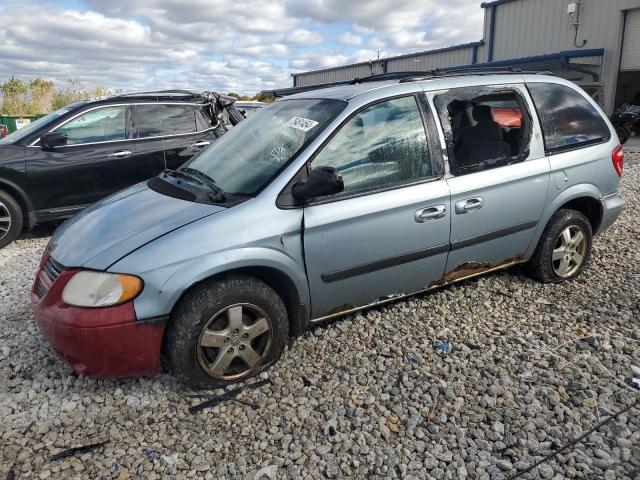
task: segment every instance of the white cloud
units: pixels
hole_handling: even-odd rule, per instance
[[[336,37],[337,43],[348,45],[362,45],[362,37],[351,32],[346,32]]]
[[[389,1],[369,0],[365,3],[349,0],[190,0],[186,5],[183,0],[74,0],[75,10],[53,0],[0,0],[0,81],[10,75],[26,78],[41,76],[61,83],[73,77],[88,85],[98,85],[130,91],[139,89],[180,87],[201,89],[234,90],[244,93],[254,93],[263,88],[291,85],[290,73],[303,70],[328,67],[377,58],[378,52],[383,56],[451,45],[481,39],[483,14],[478,0],[397,0],[391,8]],[[338,36],[332,35],[332,27],[338,23],[348,31]],[[352,46],[360,48],[352,54]]]
[[[311,46],[316,45],[322,42],[323,38],[318,32],[312,32],[308,30],[302,28],[298,28],[286,35],[286,39],[289,43],[297,45],[306,46]]]

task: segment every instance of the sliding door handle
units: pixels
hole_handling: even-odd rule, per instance
[[[195,143],[190,146],[192,148],[202,148],[208,146],[212,142],[208,141],[200,141]]]
[[[419,223],[424,223],[425,221],[434,220],[442,218],[446,215],[446,206],[443,204],[439,205],[433,206],[418,210],[415,212],[414,217],[415,221]]]
[[[464,200],[456,202],[455,206],[455,210],[457,214],[462,214],[471,212],[476,211],[482,208],[484,202],[482,197],[476,197]]]

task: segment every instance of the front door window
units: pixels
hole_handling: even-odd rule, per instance
[[[71,120],[65,124],[57,128],[56,131],[67,134],[67,145],[91,143],[120,140],[126,139],[126,107],[122,106],[113,106],[94,109],[87,112]]]
[[[344,191],[337,196],[350,195],[379,190],[402,184],[413,183],[432,176],[432,169],[424,126],[415,98],[410,96],[388,100],[369,106],[351,118],[311,162],[311,167],[328,166],[336,168],[344,180]]]

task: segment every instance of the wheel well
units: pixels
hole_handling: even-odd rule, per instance
[[[22,210],[23,216],[25,222],[25,226],[31,227],[30,220],[28,213],[30,209],[26,199],[23,196],[17,189],[10,185],[0,180],[0,190],[4,191],[13,197],[19,205]]]
[[[601,202],[591,197],[581,197],[572,200],[562,205],[560,208],[567,209],[572,209],[580,212],[586,216],[590,223],[594,234],[599,229],[603,215]]]
[[[305,306],[301,304],[299,294],[295,285],[288,275],[274,268],[268,267],[246,267],[223,272],[207,278],[191,286],[188,290],[183,293],[182,297],[193,288],[203,282],[208,281],[236,276],[247,276],[255,278],[263,282],[273,289],[282,299],[285,305],[289,319],[289,331],[291,338],[302,334],[306,330],[308,323],[308,314]]]

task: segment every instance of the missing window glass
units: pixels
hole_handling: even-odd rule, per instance
[[[531,118],[523,98],[517,90],[503,87],[476,87],[470,88],[453,89],[443,94],[436,96],[434,100],[445,135],[452,174],[458,175],[485,170],[511,164],[523,160],[528,156],[531,131]]]

